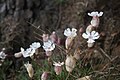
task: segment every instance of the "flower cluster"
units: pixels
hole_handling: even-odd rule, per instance
[[[86,42],[88,43],[88,47],[93,47],[95,40],[96,38],[97,40],[100,36],[98,32],[96,32],[93,28],[95,27],[96,29],[99,25],[99,21],[100,23],[99,18],[99,17],[103,15],[103,12],[97,13],[99,12],[90,12],[92,13],[88,13],[88,15],[93,17],[90,23],[90,24],[86,29],[86,33],[84,33],[83,32],[82,37],[89,40]]]
[[[36,50],[37,49],[41,46],[39,42],[35,42],[31,44],[29,49],[28,47],[26,50],[21,47],[21,52],[23,56],[23,57],[27,58],[25,57],[32,57],[34,54]]]
[[[78,40],[80,40],[76,37],[77,35],[77,29],[73,28],[68,28],[66,29],[65,29],[63,34],[67,37],[65,41],[65,52],[68,53],[66,57],[65,62],[53,62],[54,68],[55,73],[58,75],[62,72],[62,66],[65,64],[65,67],[67,72],[71,73],[75,67],[76,65],[77,60],[81,59],[80,58],[80,53],[82,53],[81,50],[80,51],[77,46],[77,50],[76,48],[75,51],[68,51],[73,49],[71,48],[72,44],[70,43],[73,43]],[[79,35],[81,36],[85,39],[87,39],[88,47],[93,47],[93,46],[95,42],[95,40],[97,40],[100,36],[98,32],[95,30],[98,28],[100,20],[99,21],[99,17],[103,15],[103,12],[97,13],[99,12],[92,12],[87,14],[90,16],[92,16],[92,19],[89,25],[86,29],[86,31],[87,32],[83,33],[82,27],[79,32],[83,34]],[[48,34],[44,34],[42,35],[43,43],[42,47],[44,50],[46,55],[50,62],[51,60],[52,62],[51,56],[57,44],[60,44],[60,38],[57,36],[55,31],[53,31],[50,35]],[[29,58],[27,57],[29,57],[33,58],[31,57],[39,50],[37,49],[41,47],[41,46],[40,42],[36,42],[32,43],[29,47],[30,48],[25,49],[21,47],[20,52],[14,54],[15,57],[18,58],[22,56],[24,57],[23,59]],[[23,65],[25,66],[25,67],[27,71],[30,78],[32,79],[33,75],[34,75],[34,71],[31,63],[29,63],[29,61]],[[41,80],[47,80],[49,72],[45,72],[47,71],[43,72],[42,77],[41,75]],[[0,59],[4,60],[6,58],[6,54],[2,51],[0,53]],[[88,78],[89,80],[89,76],[85,76]],[[83,78],[85,77],[81,78],[81,79],[85,79]],[[60,49],[62,48],[61,46]],[[39,58],[38,56],[37,58]],[[74,44],[73,45],[74,47]],[[75,45],[76,47],[76,44]]]
[[[55,48],[55,42],[57,42],[57,37],[54,31],[50,36],[47,34],[43,34],[42,38],[43,36],[43,46],[42,46],[45,51],[47,56],[51,56],[52,54],[52,52]]]
[[[92,22],[90,22],[93,27],[98,27],[99,25],[99,17],[103,15],[103,12],[97,13],[99,12],[90,12],[92,13],[88,13],[88,15],[93,17],[91,21]]]

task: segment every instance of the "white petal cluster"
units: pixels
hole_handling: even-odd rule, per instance
[[[41,46],[39,42],[35,42],[31,44],[29,49],[28,47],[26,50],[21,47],[21,52],[23,56],[23,57],[27,58],[25,57],[29,57],[33,56],[36,50],[37,49]]]
[[[23,57],[26,57],[24,58],[33,56],[34,52],[35,54],[35,49],[33,48],[27,48],[25,51],[22,47],[21,50]]]
[[[88,39],[88,41],[86,42],[90,43],[94,43],[96,38],[97,39],[100,37],[98,32],[94,31],[90,32],[87,32],[82,34],[82,37],[86,39]]]
[[[60,66],[64,65],[64,62],[59,63],[61,62],[56,63],[58,62],[54,62],[54,64],[52,65],[56,66]]]
[[[0,53],[0,57],[1,59],[5,59],[6,58],[6,54],[2,51]]]
[[[98,13],[97,11],[95,12],[88,13],[88,15],[93,17],[94,16],[98,16],[99,17],[103,15],[103,12]]]
[[[48,41],[43,42],[43,49],[46,51],[51,51],[55,49],[55,45],[52,40],[48,40]]]
[[[68,28],[64,31],[64,35],[68,37],[72,37],[72,38],[76,36],[77,35],[76,31],[77,33],[77,29],[73,28],[72,29],[71,31],[70,28]]]
[[[30,47],[31,48],[37,49],[41,46],[39,42],[35,42],[31,44]]]

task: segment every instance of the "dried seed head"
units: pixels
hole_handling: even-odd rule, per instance
[[[17,52],[19,53],[15,53],[14,55],[17,59],[18,58],[22,56],[22,52]]]
[[[72,71],[74,68],[76,64],[76,61],[74,57],[70,55],[71,56],[67,56],[65,63],[66,69],[68,72],[72,72]]]
[[[43,74],[41,76],[41,80],[47,80],[49,75],[49,72],[45,72],[47,71],[43,72]]]
[[[30,65],[29,62],[26,64],[24,64],[24,65],[27,70],[29,77],[32,78],[34,73],[34,71],[31,63]]]

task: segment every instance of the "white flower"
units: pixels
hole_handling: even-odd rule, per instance
[[[70,28],[68,28],[64,31],[64,35],[68,37],[72,37],[72,38],[76,36],[77,35],[76,31],[77,33],[77,29],[73,28],[72,29],[71,31]]]
[[[38,48],[41,46],[39,42],[35,42],[31,44],[30,47],[31,48],[37,49]]]
[[[94,16],[98,16],[99,17],[103,15],[103,12],[98,13],[97,11],[95,12],[88,13],[88,15],[93,17]]]
[[[88,42],[89,43],[94,43],[96,38],[97,39],[100,37],[98,32],[94,31],[90,32],[86,31],[88,32],[82,34],[82,37],[86,39],[88,39],[87,43]]]
[[[43,42],[43,47],[45,51],[50,51],[54,50],[55,46],[55,45],[52,40],[48,40],[48,41]]]
[[[6,54],[2,51],[0,53],[0,57],[1,59],[5,59],[6,58]]]
[[[64,62],[59,63],[61,62],[56,63],[58,62],[54,62],[54,64],[52,65],[56,66],[60,66],[64,65]]]
[[[35,49],[33,48],[29,48],[25,50],[22,48],[21,49],[21,50],[23,57],[26,57],[24,58],[33,56],[34,52],[35,54]]]

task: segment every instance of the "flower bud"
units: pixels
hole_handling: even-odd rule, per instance
[[[49,72],[43,72],[43,74],[41,76],[41,80],[47,80],[49,75]]]
[[[86,31],[91,32],[93,28],[92,24],[91,26],[90,24],[86,29]]]
[[[49,37],[49,35],[47,34],[43,34],[42,39],[43,37],[43,41],[48,41]]]
[[[95,27],[98,27],[99,23],[99,17],[95,16],[94,16],[91,21],[91,25]]]
[[[83,33],[83,28],[82,27],[79,29],[79,33]]]
[[[73,39],[74,38],[68,37],[67,37],[65,42],[65,46],[67,50],[69,48],[71,43]]]
[[[14,55],[17,59],[18,58],[22,56],[22,52],[17,52],[19,53],[15,53]]]
[[[60,66],[55,66],[54,69],[55,72],[58,76],[62,71],[62,67]]]
[[[57,37],[55,32],[53,31],[51,35],[50,34],[50,39],[54,42],[58,41],[57,40]]]
[[[60,63],[61,62],[56,63],[58,62],[54,62],[53,66],[54,64],[54,70],[57,75],[59,75],[62,71],[62,65],[64,65],[64,62]]]
[[[72,71],[74,68],[76,64],[76,61],[74,57],[70,55],[69,57],[68,55],[65,61],[66,70],[69,72],[73,72]]]
[[[52,55],[52,51],[46,51],[45,54],[46,52],[46,56],[48,56],[48,57]]]
[[[29,77],[32,78],[34,73],[34,71],[31,63],[30,65],[29,62],[26,64],[24,64],[24,65],[27,70]]]

